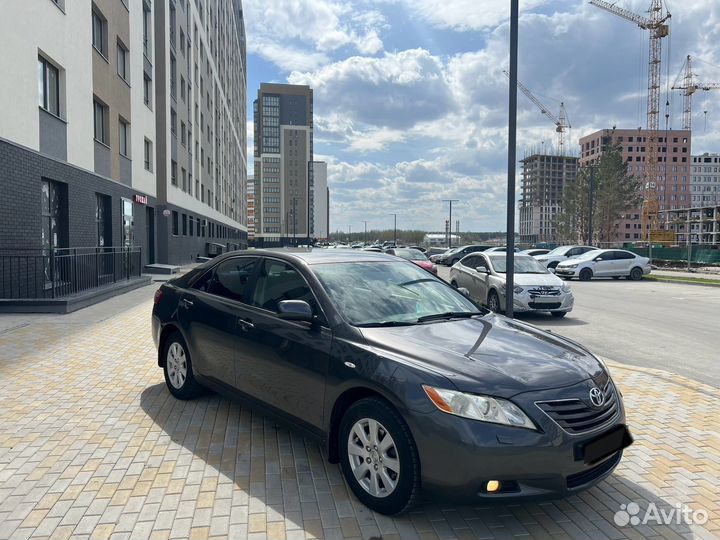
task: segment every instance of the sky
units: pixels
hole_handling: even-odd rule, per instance
[[[262,81],[310,85],[314,89],[315,159],[327,161],[330,196],[330,230],[361,230],[366,219],[369,229],[392,229],[394,212],[400,229],[443,230],[449,207],[442,199],[459,199],[453,206],[453,221],[460,220],[460,231],[501,231],[506,230],[508,81],[502,71],[509,66],[509,0],[243,0],[248,52],[248,156],[252,156],[252,102]],[[564,101],[572,128],[566,136],[566,150],[579,154],[578,138],[599,129],[646,127],[648,31],[580,0],[520,0],[519,78],[555,115]],[[661,129],[665,129],[665,101],[688,53],[697,59],[696,74],[703,82],[720,82],[720,4],[714,0],[666,0],[671,15],[671,36],[663,41],[663,63]],[[557,143],[555,127],[523,94],[518,93],[518,160],[531,151],[553,148]],[[693,153],[720,152],[720,91],[695,93],[693,112]],[[682,93],[671,90],[669,128],[682,128]],[[650,0],[618,0],[618,6],[646,15]]]

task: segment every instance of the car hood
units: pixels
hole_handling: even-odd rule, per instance
[[[380,328],[361,328],[362,333],[370,346],[377,348],[380,355],[385,351],[397,357],[401,357],[446,377],[461,391],[487,394],[508,398],[522,392],[567,386],[600,375],[604,369],[600,362],[580,347],[556,335],[499,315],[490,314],[483,317],[460,319],[408,326]]]
[[[591,261],[592,259],[585,258],[581,258],[581,256],[576,256],[578,257],[572,257],[566,260],[564,260],[558,263],[558,266],[565,266],[585,263]]]

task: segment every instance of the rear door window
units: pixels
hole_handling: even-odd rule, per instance
[[[258,263],[258,257],[236,257],[222,262],[211,271],[202,276],[193,286],[194,289],[248,304],[251,279]]]

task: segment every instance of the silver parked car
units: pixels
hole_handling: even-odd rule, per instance
[[[560,246],[545,254],[535,256],[538,261],[544,266],[550,269],[554,269],[560,262],[580,256],[591,251],[598,250],[595,247],[589,246],[567,245],[569,246]]]
[[[638,280],[651,273],[651,267],[648,259],[626,250],[614,249],[604,249],[590,252],[571,260],[560,262],[556,268],[556,274],[565,279],[571,279],[576,276],[581,280],[586,281],[596,277],[611,277],[615,279],[622,277],[634,280]]]
[[[550,272],[532,257],[524,255],[515,255],[514,289],[514,310],[518,312],[537,311],[549,311],[553,316],[562,317],[572,310],[574,303],[574,298],[569,286]],[[505,285],[506,255],[500,252],[469,254],[450,269],[450,282],[453,287],[467,289],[473,299],[494,311],[501,311],[505,303]]]

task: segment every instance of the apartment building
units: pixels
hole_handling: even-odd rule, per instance
[[[206,254],[211,244],[223,245],[225,249],[245,245],[246,111],[245,38],[240,0],[218,3],[199,0],[42,0],[34,2],[10,1],[3,6],[0,29],[3,40],[0,70],[0,167],[4,195],[0,200],[0,248],[46,250],[65,248],[140,248],[143,266],[152,263],[182,264]]]
[[[720,206],[720,154],[716,153],[705,153],[701,155],[692,156],[691,201],[687,206],[698,207],[703,207]]]
[[[663,130],[658,132],[658,156],[657,179],[646,181],[651,183],[656,191],[660,213],[685,207],[691,205],[691,181],[692,175],[691,132],[687,130]],[[627,163],[628,173],[645,179],[648,154],[648,132],[640,128],[634,129],[603,129],[580,138],[581,154],[579,162],[581,167],[596,161],[607,148],[618,144],[621,148],[623,159]],[[617,225],[615,238],[611,241],[627,243],[641,241],[647,238],[647,232],[643,235],[642,224],[642,208],[629,209]]]
[[[254,168],[255,190],[255,245],[261,247],[308,244],[312,238],[311,174],[313,158],[313,91],[306,85],[270,84],[262,83],[254,104]]]
[[[325,241],[329,239],[329,190],[327,182],[327,163],[320,161],[312,161],[310,170],[311,174],[310,181],[310,206],[312,210],[310,218],[310,223],[311,237],[320,241]]]
[[[522,171],[521,178],[521,197],[519,203],[519,230],[521,243],[535,244],[539,242],[554,242],[558,241],[555,225],[557,215],[561,208],[565,188],[577,179],[578,163],[577,157],[533,153],[521,160]]]

